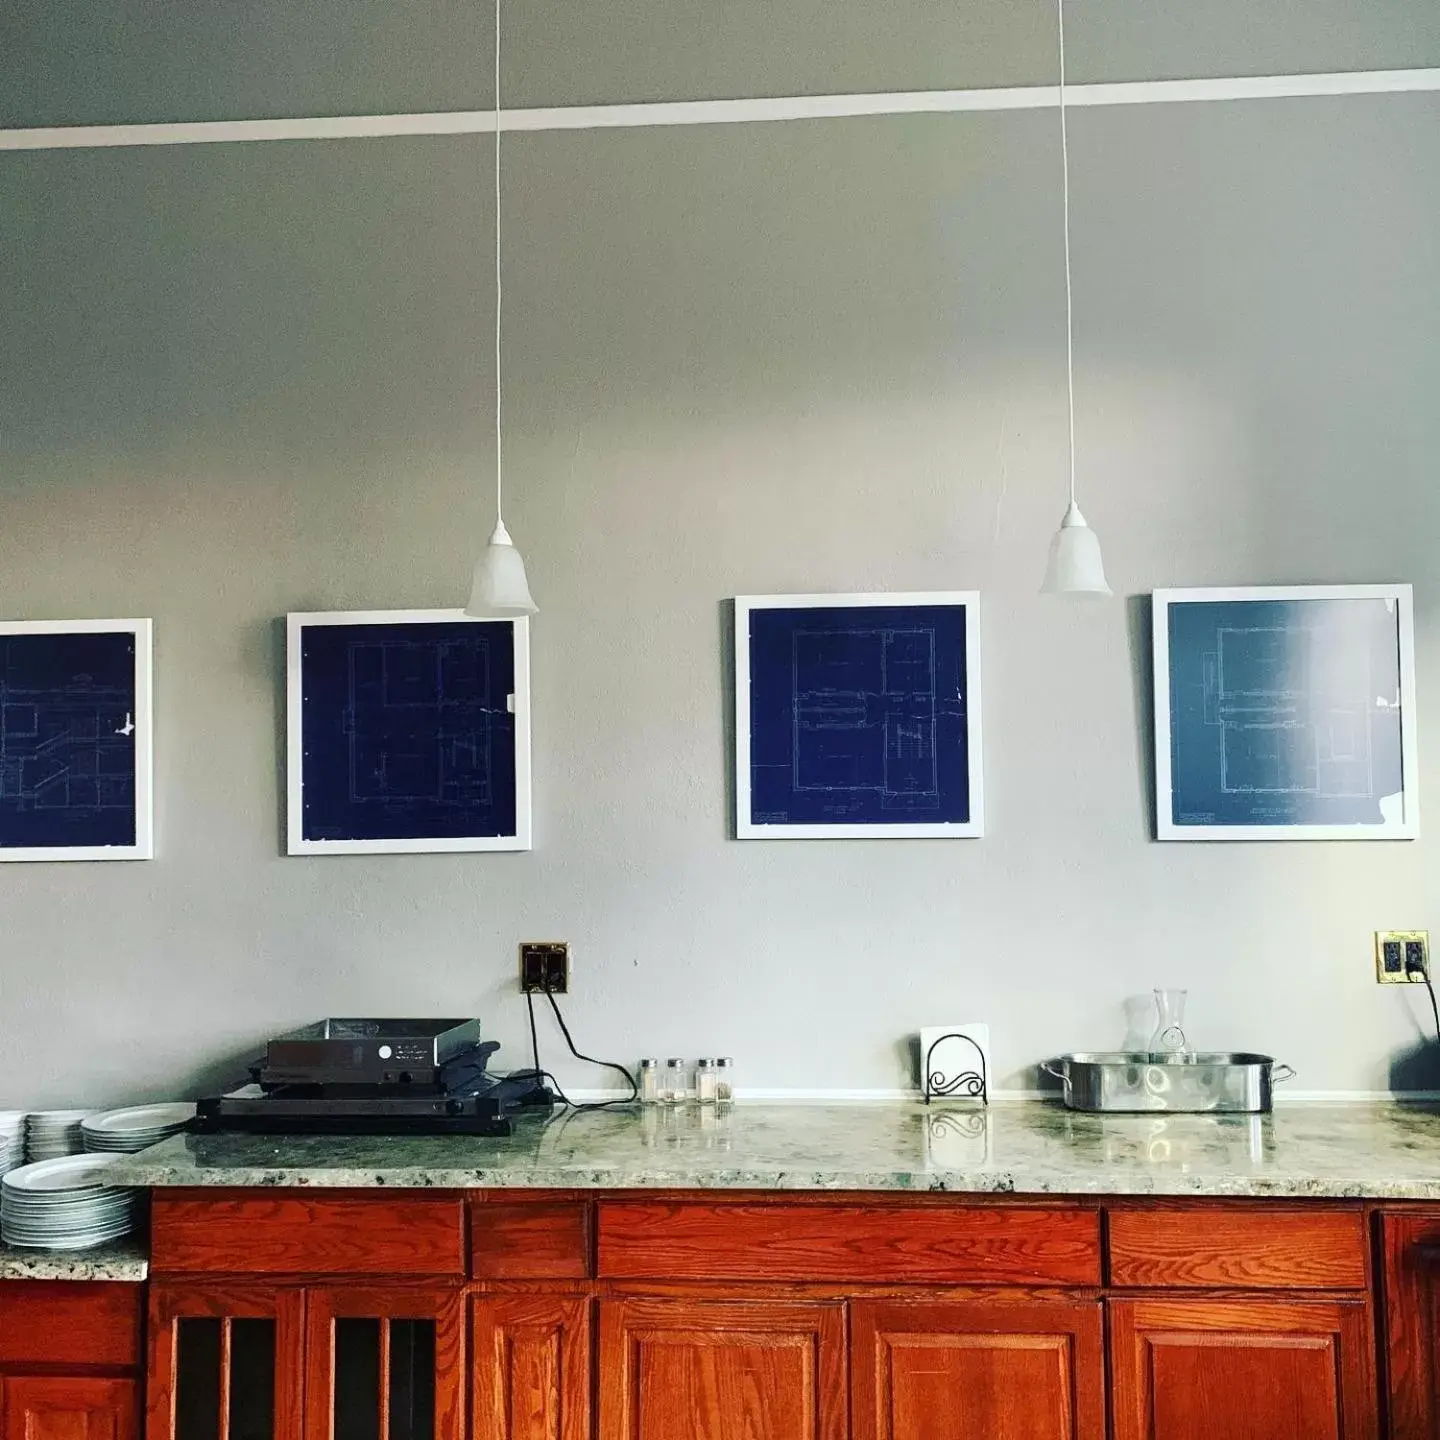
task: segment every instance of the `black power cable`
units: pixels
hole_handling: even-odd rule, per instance
[[[1437,1003],[1436,991],[1431,981],[1428,965],[1422,971],[1423,978],[1428,992],[1436,1029],[1437,1043],[1440,1043],[1440,1003]]]
[[[580,1061],[616,1071],[624,1077],[630,1088],[630,1095],[620,1098],[596,1102],[575,1102],[566,1095],[555,1076],[540,1065],[537,1032],[533,1003],[533,992],[526,991],[526,997],[534,1066],[533,1075],[538,1083],[548,1083],[563,1104],[575,1111],[601,1110],[631,1103],[639,1099],[639,1086],[632,1073],[621,1064],[588,1056],[578,1050],[553,992],[547,989],[543,991],[549,1001],[570,1053]]]
[[[1427,988],[1435,1024],[1437,1043],[1440,1043],[1440,1007],[1429,971],[1428,954],[1425,961],[1406,959],[1405,968],[1407,978],[1418,973]]]

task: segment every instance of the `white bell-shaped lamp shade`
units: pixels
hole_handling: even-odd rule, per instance
[[[1077,505],[1072,501],[1068,507],[1059,530],[1052,542],[1048,567],[1041,593],[1106,597],[1113,593],[1106,580],[1098,537],[1087,525]]]
[[[475,564],[471,595],[463,613],[472,618],[503,618],[536,613],[538,609],[530,593],[523,560],[502,522],[498,522],[487,545]]]

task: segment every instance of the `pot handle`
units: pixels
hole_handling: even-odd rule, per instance
[[[1063,1082],[1067,1082],[1068,1076],[1066,1070],[1058,1068],[1055,1061],[1046,1060],[1041,1062],[1039,1068],[1047,1074]]]
[[[1289,1064],[1281,1062],[1272,1067],[1271,1076],[1272,1083],[1282,1083],[1294,1078],[1297,1072]]]

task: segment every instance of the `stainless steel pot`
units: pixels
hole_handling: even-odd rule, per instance
[[[1153,1058],[1149,1052],[1080,1052],[1042,1063],[1041,1069],[1062,1081],[1064,1104],[1075,1110],[1125,1112],[1269,1112],[1272,1107],[1272,1085],[1294,1077],[1294,1070],[1267,1055],[1245,1052],[1196,1052],[1179,1062]]]

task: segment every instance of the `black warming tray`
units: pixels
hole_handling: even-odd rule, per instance
[[[294,1085],[385,1085],[431,1087],[438,1085],[444,1065],[480,1041],[479,1019],[384,1019],[328,1018],[271,1039],[254,1076],[265,1090]]]

